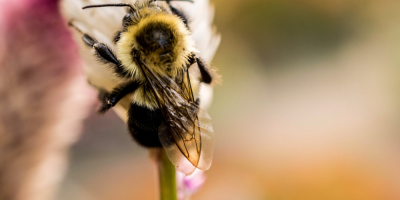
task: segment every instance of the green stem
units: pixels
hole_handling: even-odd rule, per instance
[[[159,151],[158,162],[159,179],[160,189],[160,200],[177,200],[176,174],[175,167],[170,161],[168,158],[164,149],[160,149]]]

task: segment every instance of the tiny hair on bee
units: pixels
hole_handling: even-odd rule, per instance
[[[157,147],[163,147],[171,161],[178,170],[186,174],[190,174],[197,168],[204,170],[210,168],[214,141],[211,119],[206,112],[199,107],[200,100],[199,91],[202,84],[211,84],[217,75],[199,56],[188,25],[188,20],[181,10],[171,5],[171,0],[166,0],[158,4],[156,0],[145,0],[130,4],[124,3],[88,5],[82,9],[90,9],[106,7],[127,7],[127,12],[123,18],[120,30],[116,31],[113,41],[116,49],[111,50],[110,46],[100,42],[88,33],[84,33],[75,26],[73,20],[68,24],[75,28],[82,36],[83,43],[94,50],[94,57],[108,65],[110,70],[114,73],[121,83],[109,92],[102,88],[99,97],[102,103],[98,112],[105,113],[122,99],[128,97],[131,101],[127,114],[128,118],[127,123],[128,129],[135,141],[142,146],[150,148]],[[194,2],[189,0],[179,0],[181,1]]]

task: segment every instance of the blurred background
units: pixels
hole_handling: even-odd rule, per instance
[[[207,180],[203,187],[192,199],[246,200],[400,200],[400,1],[390,0],[373,1],[369,0],[233,0],[229,1],[213,0],[216,9],[215,23],[222,36],[222,42],[212,64],[223,77],[223,83],[215,88],[214,101],[209,113],[212,117],[216,138],[213,164],[210,170],[206,172]],[[61,186],[57,200],[108,200],[155,199],[157,189],[155,172],[147,150],[133,142],[123,122],[112,111],[100,117],[94,113],[86,122],[83,136],[70,152],[70,163],[66,177]]]

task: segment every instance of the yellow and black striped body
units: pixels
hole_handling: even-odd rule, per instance
[[[167,76],[174,80],[179,71],[187,67],[189,58],[196,50],[189,31],[181,18],[171,13],[166,9],[153,3],[144,2],[134,5],[136,10],[135,14],[128,14],[124,20],[124,30],[119,34],[119,39],[116,44],[117,48],[116,55],[122,64],[125,71],[129,74],[129,78],[143,83],[133,94],[133,102],[134,104],[154,110],[159,107],[152,92],[150,87],[146,83],[144,75],[134,58],[133,52],[137,52],[145,64],[154,72],[163,76]],[[191,86],[193,90],[193,94],[197,98],[200,82],[193,77],[191,80]]]
[[[133,5],[136,12],[128,13],[123,20],[123,29],[118,35],[116,41],[116,56],[121,63],[126,78],[140,83],[140,85],[133,94],[131,106],[128,112],[128,127],[134,139],[140,144],[147,147],[162,147],[158,135],[158,129],[163,120],[163,116],[160,109],[160,105],[142,70],[135,59],[137,55],[151,71],[161,76],[166,76],[173,80],[177,77],[179,71],[185,70],[189,65],[189,57],[197,52],[187,26],[182,19],[166,8],[157,5],[158,3],[143,2]],[[194,98],[197,98],[200,85],[199,77],[191,77],[190,82],[185,84],[190,84],[193,92]]]
[[[146,147],[162,147],[159,137],[169,140],[162,143],[164,147],[170,145],[169,136],[180,134],[182,138],[175,138],[175,143],[193,141],[200,145],[199,130],[199,119],[197,115],[200,109],[198,95],[201,81],[210,85],[213,77],[212,72],[196,54],[197,52],[189,30],[186,17],[177,9],[172,6],[169,0],[165,3],[154,0],[144,0],[131,4],[102,4],[85,6],[84,9],[88,8],[109,7],[129,7],[128,12],[122,20],[122,30],[118,31],[114,39],[116,48],[114,52],[106,44],[98,42],[95,38],[83,32],[70,21],[70,26],[74,27],[83,35],[82,39],[86,45],[94,49],[95,55],[101,61],[111,66],[121,83],[110,92],[102,90],[100,99],[102,103],[99,112],[104,113],[114,106],[125,96],[129,96],[132,100],[128,113],[128,127],[134,139],[140,144]],[[197,62],[197,68],[191,68],[192,72],[188,73],[190,66]],[[198,144],[195,150],[199,153],[200,146]],[[192,159],[195,166],[198,158]],[[194,137],[196,133],[198,137]]]
[[[92,5],[87,5],[82,9],[106,7],[124,7],[129,9],[122,21],[122,28],[114,37],[115,48],[113,51],[107,44],[100,42],[89,34],[83,31],[75,25],[74,20],[69,21],[69,25],[74,28],[81,34],[84,44],[91,49],[97,59],[108,66],[114,73],[117,85],[111,90],[102,86],[98,87],[99,91],[99,98],[102,103],[99,109],[99,113],[105,113],[125,98],[120,104],[125,110],[129,107],[127,114],[127,124],[130,132],[135,140],[140,144],[146,147],[163,147],[171,162],[175,165],[177,170],[187,175],[192,173],[196,168],[206,170],[210,167],[214,142],[213,130],[210,116],[199,106],[200,102],[199,94],[200,84],[211,84],[218,76],[215,71],[208,67],[198,55],[189,29],[188,20],[182,12],[170,4],[172,0],[137,0],[135,4],[121,3],[115,3]],[[178,0],[191,2],[193,0]]]

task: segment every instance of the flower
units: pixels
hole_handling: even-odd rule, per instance
[[[95,4],[115,3],[115,1],[101,0],[64,0],[61,5],[64,16],[67,20],[74,20],[75,25],[79,27],[82,31],[89,34],[95,38],[111,47],[111,49],[116,49],[112,39],[115,34],[121,27],[123,18],[125,13],[124,8],[106,7],[99,9],[82,10],[83,6]],[[179,6],[188,16],[193,38],[202,58],[207,62],[211,61],[220,43],[220,37],[212,26],[213,13],[213,9],[209,4],[209,0],[197,0],[193,3],[185,2],[172,2],[172,4]],[[77,31],[74,31],[76,41],[80,43],[82,47],[80,54],[86,63],[84,69],[90,83],[97,88],[103,88],[109,91],[120,83],[113,77],[115,76],[107,67],[93,59],[93,52],[88,48],[83,48],[82,37]],[[206,110],[210,107],[212,98],[212,87],[203,83],[200,93],[202,99],[200,107]],[[122,101],[113,108],[117,113],[126,123],[127,117],[126,113],[129,108],[129,100],[127,96]],[[119,0],[118,3],[135,3],[137,0]]]
[[[189,199],[191,195],[192,195],[200,189],[204,183],[206,179],[206,177],[204,173],[204,171],[197,169],[191,175],[187,176],[181,173],[177,172],[176,177],[177,175],[178,200],[185,200]]]
[[[102,0],[64,0],[62,4],[62,8],[64,15],[67,20],[73,20],[74,26],[83,32],[95,38],[102,43],[104,43],[112,49],[117,49],[113,41],[116,32],[120,30],[122,25],[122,20],[125,14],[124,8],[112,7],[104,7],[97,9],[92,9],[82,10],[82,7],[90,5],[113,3],[117,3],[116,1]],[[213,9],[209,4],[209,0],[195,0],[194,3],[173,1],[172,4],[181,8],[184,13],[188,15],[190,29],[200,55],[204,60],[210,63],[220,43],[220,37],[212,26],[213,13]],[[108,67],[94,59],[94,55],[93,49],[87,48],[82,41],[82,34],[74,30],[76,41],[80,43],[82,47],[80,53],[81,56],[86,62],[84,69],[88,80],[94,88],[103,89],[110,91],[118,85],[122,83],[123,80],[116,79],[114,74]],[[202,171],[199,170],[195,175],[187,177],[178,177],[181,191],[183,191],[183,197],[193,193],[205,182],[205,177]],[[201,95],[200,107],[206,111],[211,105],[213,87],[203,83],[200,88],[200,97]],[[132,96],[125,96],[117,105],[113,107],[115,112],[126,122],[127,120],[127,112],[130,106]],[[119,0],[118,3],[128,3],[133,4],[137,0]],[[154,156],[156,163],[160,163],[159,156]],[[164,2],[155,2],[158,3],[166,3]],[[188,162],[191,167],[193,166]]]

